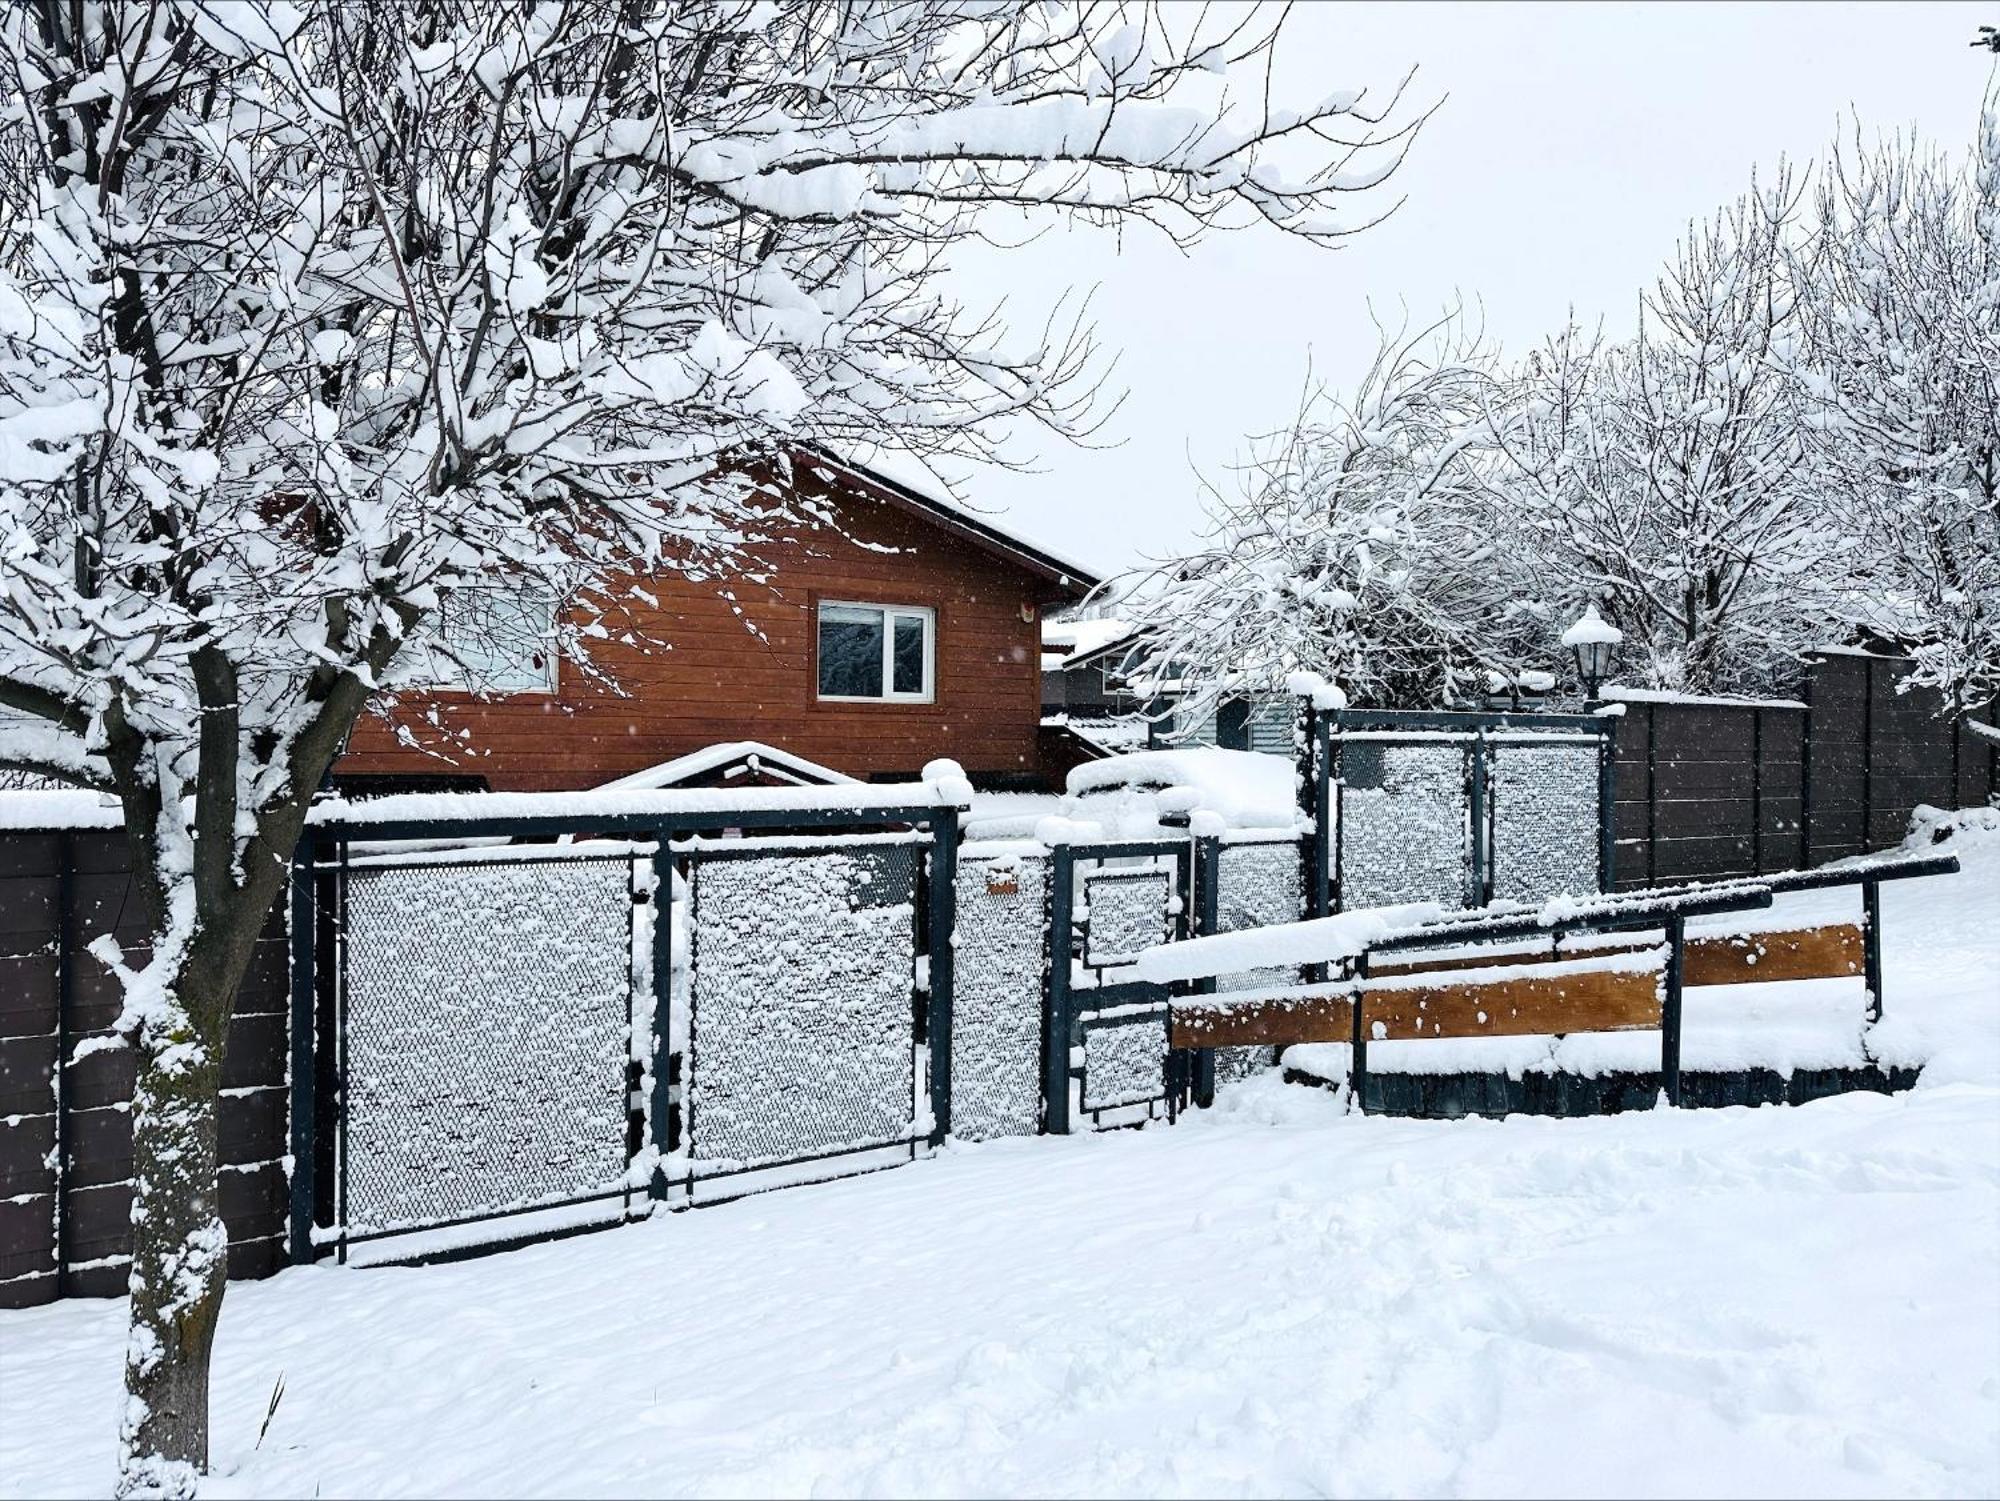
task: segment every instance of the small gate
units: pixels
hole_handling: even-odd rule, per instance
[[[1044,1065],[1046,1129],[1066,1133],[1078,1115],[1088,1116],[1093,1126],[1132,1125],[1163,1115],[1171,1119],[1189,1085],[1189,1055],[1168,1048],[1168,988],[1131,978],[1129,968],[1146,948],[1192,934],[1192,842],[1183,839],[1055,846],[1051,861],[1049,1017]]]
[[[795,1170],[846,1158],[863,1167],[910,1159],[934,1130],[926,1077],[927,1013],[918,988],[919,914],[923,909],[925,833],[901,832],[806,841],[778,839],[699,841],[675,848],[686,860],[688,955],[684,1007],[669,1018],[670,1072],[681,1084],[664,1168],[670,1200],[728,1180],[730,1195],[799,1179]]]
[[[463,850],[417,857],[342,848],[330,873],[332,951],[338,960],[319,996],[322,1034],[334,1042],[319,1058],[319,1135],[328,1196],[318,1221],[343,1262],[353,1248],[418,1232],[452,1231],[514,1216],[538,1216],[542,1228],[616,1223],[633,1205],[632,1163],[642,1138],[633,1110],[635,857],[629,849],[579,855],[554,846]]]
[[[955,1136],[971,1141],[1035,1133],[1041,1128],[1051,858],[1039,843],[966,843],[958,865],[952,1065],[952,1126]]]
[[[1332,711],[1321,717],[1314,733],[1320,804],[1334,810],[1327,859],[1326,911],[1433,900],[1448,909],[1485,906],[1493,902],[1538,904],[1561,892],[1580,896],[1611,888],[1610,806],[1615,765],[1610,749],[1611,723],[1598,716]]]

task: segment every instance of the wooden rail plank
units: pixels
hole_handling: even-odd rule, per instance
[[[1710,936],[1691,939],[1686,944],[1684,982],[1691,987],[1856,976],[1862,974],[1864,962],[1863,932],[1858,924],[1844,923],[1811,928],[1779,930],[1736,936]]]
[[[1656,1029],[1661,1026],[1663,969],[1651,968],[1590,970],[1552,975],[1527,974],[1489,980],[1363,987],[1363,1024],[1372,1040],[1551,1034]]]
[[[1320,1042],[1347,1042],[1352,1036],[1352,1000],[1346,995],[1278,997],[1254,1001],[1227,1003],[1176,1000],[1172,1007],[1170,1046],[1177,1048],[1202,1048],[1269,1045],[1278,1046]]]
[[[1555,961],[1637,952],[1653,945],[1657,940],[1621,939],[1594,945],[1586,949],[1564,951],[1552,956],[1547,946],[1486,954],[1466,954],[1436,957],[1421,955],[1384,957],[1370,960],[1369,973],[1371,977],[1388,977],[1478,969],[1546,964]]]

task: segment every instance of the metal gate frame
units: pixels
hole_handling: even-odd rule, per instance
[[[343,962],[344,878],[350,844],[483,839],[542,841],[571,837],[616,839],[643,846],[635,858],[651,860],[653,1026],[651,1089],[643,1114],[656,1161],[647,1196],[658,1204],[668,1197],[665,1171],[672,1100],[668,1069],[672,954],[670,893],[675,840],[734,831],[877,831],[907,828],[928,831],[929,902],[917,914],[928,939],[929,979],[926,1020],[933,1147],[942,1144],[950,1129],[954,889],[961,807],[945,801],[897,801],[839,806],[766,804],[705,808],[706,798],[636,793],[618,799],[624,809],[656,796],[665,806],[656,811],[597,811],[561,808],[570,794],[529,794],[505,800],[529,805],[546,796],[553,810],[421,816],[369,815],[368,805],[327,801],[314,806],[293,855],[290,876],[290,1203],[287,1252],[294,1265],[317,1260],[314,1228],[321,1210],[334,1219],[341,1185],[335,1131],[321,1131],[323,1109],[339,1110],[342,1036],[337,1017],[323,1016],[322,980]],[[549,1208],[540,1205],[477,1217],[499,1219]],[[427,1224],[398,1234],[446,1228]]]
[[[1472,831],[1466,907],[1485,907],[1491,899],[1492,811],[1486,789],[1490,774],[1488,732],[1540,731],[1595,738],[1598,758],[1598,890],[1610,891],[1615,883],[1615,721],[1601,714],[1485,713],[1370,710],[1317,710],[1302,702],[1300,798],[1313,823],[1313,835],[1303,846],[1309,865],[1305,885],[1311,916],[1327,915],[1342,909],[1340,882],[1343,829],[1340,766],[1343,733],[1365,733],[1386,738],[1408,731],[1414,743],[1431,743],[1440,732],[1464,739],[1465,747],[1465,791]]]
[[[1072,984],[1072,965],[1087,961],[1087,953],[1078,953],[1079,926],[1075,917],[1075,883],[1078,865],[1139,858],[1170,858],[1174,864],[1166,886],[1178,910],[1169,910],[1166,941],[1192,937],[1196,918],[1195,885],[1196,841],[1183,837],[1052,846],[1049,885],[1049,961],[1044,1010],[1043,1129],[1046,1134],[1069,1134],[1074,1128],[1070,1100],[1070,1083],[1085,1080],[1085,1070],[1071,1066],[1072,1050],[1085,1047],[1088,1032],[1107,1027],[1166,1024],[1172,986],[1133,979],[1078,991]],[[1169,1048],[1164,1053],[1161,1099],[1171,1122],[1189,1092],[1198,1063],[1186,1052]],[[1089,1004],[1078,1004],[1078,995],[1088,995]],[[1101,1110],[1080,1110],[1096,1119]],[[1207,1067],[1212,1092],[1212,1056]],[[1118,1010],[1116,1018],[1101,1015]]]
[[[943,1134],[935,1130],[916,1135],[914,1119],[904,1134],[875,1143],[837,1148],[748,1165],[700,1171],[690,1152],[700,1130],[690,1091],[697,1079],[700,1018],[694,987],[700,978],[694,908],[700,866],[714,862],[735,862],[759,858],[837,854],[850,847],[836,842],[695,840],[673,844],[669,855],[684,861],[688,894],[689,990],[689,1025],[683,1051],[666,1055],[681,1065],[672,1082],[680,1092],[670,1103],[666,1139],[669,1149],[690,1151],[683,1173],[665,1178],[663,1168],[655,1170],[667,1190],[679,1189],[685,1197],[672,1207],[693,1207],[701,1186],[903,1148],[905,1161],[914,1161],[918,1145],[938,1145]],[[908,967],[909,1034],[913,1069],[917,1044],[931,1047],[930,1104],[934,1117],[939,1105],[935,1047],[928,1033],[936,1021],[936,995],[919,1007],[914,961],[927,955],[935,964],[935,953],[927,949],[927,917],[939,910],[929,861],[923,857],[935,847],[935,833],[929,845],[916,838],[906,846],[914,851],[912,897],[915,913]],[[659,1022],[659,992],[655,994],[657,1046],[670,1048],[671,994],[665,1024]],[[754,1188],[704,1196],[700,1203],[712,1204],[764,1189]],[[949,1063],[947,1059],[944,1104],[947,1128],[949,1112]],[[955,905],[947,893],[946,902],[955,915]],[[810,1180],[800,1179],[783,1186],[796,1186]]]

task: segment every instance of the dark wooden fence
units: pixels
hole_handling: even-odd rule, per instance
[[[23,1307],[65,1296],[122,1295],[128,1276],[132,1157],[129,1131],[134,1059],[125,1049],[94,1051],[64,1067],[81,1041],[107,1035],[123,1003],[117,981],[83,946],[101,932],[114,932],[131,961],[143,956],[148,935],[132,885],[121,831],[94,828],[0,830],[0,1307]],[[233,1277],[266,1275],[284,1263],[287,1201],[287,945],[280,913],[260,939],[232,1021],[225,1060],[219,1191]]]
[[[1899,843],[1917,805],[1953,807],[1983,803],[1996,788],[1995,746],[1939,716],[1933,695],[1896,690],[1911,665],[1903,659],[1830,652],[1808,663],[1804,698],[1798,701],[1628,700],[1616,733],[1617,783],[1615,813],[1618,885],[1629,888],[1679,880],[1765,873],[1808,866]]]

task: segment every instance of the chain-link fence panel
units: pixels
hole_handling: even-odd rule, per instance
[[[740,854],[698,853],[691,863],[691,948],[686,1147],[696,1171],[752,1168],[906,1142],[915,1134],[914,969],[919,843],[858,840],[851,845]]]
[[[966,1141],[1035,1133],[1040,1125],[1044,987],[1047,961],[1046,907],[1050,861],[1045,854],[1010,853],[989,858],[962,852],[958,869],[952,1040],[952,1132]]]
[[[620,1189],[628,1164],[627,1064],[630,1051],[632,895],[630,859],[617,857],[352,866],[346,880],[342,1190],[349,1236],[420,1227],[533,1206],[569,1203]]]
[[[1084,1033],[1084,1073],[1080,1104],[1088,1112],[1160,1099],[1165,1094],[1165,1063],[1169,1045],[1165,1017],[1146,1017],[1135,1020],[1086,1025]]]
[[[1599,883],[1600,825],[1600,761],[1597,741],[1583,742],[1495,742],[1487,746],[1492,827],[1492,899],[1539,904],[1555,894],[1595,894]]]
[[[1172,916],[1172,878],[1168,871],[1154,867],[1149,869],[1104,871],[1084,878],[1086,935],[1085,963],[1095,968],[1131,964],[1141,952],[1166,940]]]
[[[1471,898],[1472,833],[1467,788],[1467,744],[1456,739],[1400,745],[1353,737],[1340,742],[1339,875],[1340,905],[1348,910],[1415,901],[1435,901],[1449,908],[1465,907]]]

